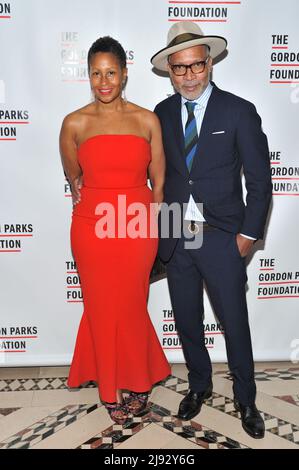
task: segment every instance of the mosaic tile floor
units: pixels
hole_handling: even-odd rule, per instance
[[[97,390],[94,383],[90,382],[78,389],[68,390],[66,383],[68,371],[66,367],[0,368],[0,449],[161,449],[246,449],[250,448],[279,449],[299,449],[299,366],[286,363],[256,363],[257,405],[264,418],[266,430],[265,438],[261,440],[252,439],[242,429],[238,413],[234,410],[231,377],[225,364],[213,364],[213,396],[205,402],[200,413],[192,421],[181,421],[176,416],[178,406],[182,398],[188,392],[187,371],[184,364],[172,364],[172,375],[153,388],[147,409],[139,417],[133,417],[123,426],[114,424],[99,400]]]

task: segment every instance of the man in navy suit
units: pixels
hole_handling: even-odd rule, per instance
[[[255,438],[264,438],[264,422],[255,405],[256,389],[254,378],[254,367],[245,291],[247,278],[245,260],[255,240],[262,239],[272,192],[268,144],[267,139],[261,128],[261,120],[253,104],[239,97],[218,88],[210,79],[213,59],[225,51],[227,43],[224,38],[217,36],[204,36],[197,24],[190,22],[180,22],[173,25],[168,34],[167,46],[153,56],[151,61],[155,68],[167,72],[177,93],[158,104],[155,110],[161,122],[166,160],[166,176],[164,190],[164,203],[177,203],[184,207],[182,229],[179,236],[170,235],[160,239],[159,254],[166,267],[170,295],[176,323],[189,373],[189,392],[179,404],[178,418],[188,420],[198,414],[204,400],[212,395],[212,370],[210,358],[204,343],[203,308],[203,282],[205,282],[213,308],[224,330],[229,368],[233,376],[234,405],[241,414],[242,426],[249,435]],[[202,245],[196,249],[187,248],[186,241],[190,237],[196,238],[201,230]],[[244,173],[247,193],[245,205],[243,201],[241,171]],[[163,223],[163,211],[159,223]]]

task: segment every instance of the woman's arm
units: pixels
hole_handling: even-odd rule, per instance
[[[60,152],[63,166],[67,179],[70,183],[73,201],[73,204],[77,204],[80,200],[80,190],[82,186],[82,171],[80,166],[78,162],[77,154],[76,131],[78,124],[76,119],[72,113],[64,118],[62,125],[59,138]]]
[[[149,173],[149,177],[151,182],[154,202],[158,204],[163,203],[163,190],[165,175],[165,158],[163,146],[161,128],[160,123],[158,117],[154,113],[150,113],[149,121],[151,134],[151,138],[150,142],[151,146],[152,159],[148,169]]]

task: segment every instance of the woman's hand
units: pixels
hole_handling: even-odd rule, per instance
[[[79,176],[73,179],[74,180],[70,183],[71,187],[72,198],[73,204],[74,206],[80,202],[81,200],[81,193],[80,191],[82,187],[82,175]]]
[[[160,212],[162,203],[155,202],[154,205],[154,211],[155,217],[158,217],[159,213]]]

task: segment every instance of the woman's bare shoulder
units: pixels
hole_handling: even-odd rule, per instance
[[[89,104],[77,109],[66,115],[63,121],[63,126],[66,127],[70,127],[75,128],[73,127],[81,126],[92,114],[93,116],[94,110],[93,111],[94,106],[93,103]]]
[[[155,113],[146,108],[140,106],[134,103],[128,102],[128,107],[129,107],[128,111],[135,112],[138,116],[143,122],[147,122],[151,125],[154,125],[158,119]]]

